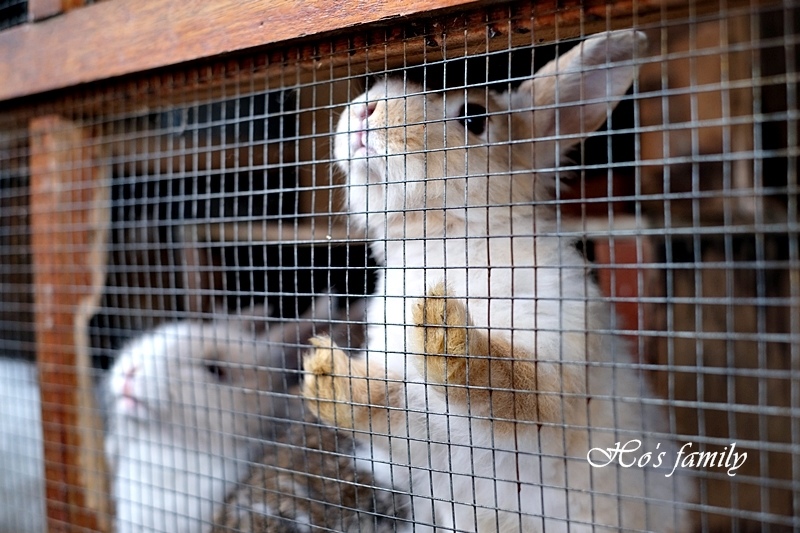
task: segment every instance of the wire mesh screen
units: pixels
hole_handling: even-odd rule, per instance
[[[800,292],[797,215],[797,8],[767,3],[754,6],[659,6],[632,18],[611,4],[546,11],[517,4],[362,31],[238,58],[76,89],[4,114],[0,136],[0,353],[1,533],[63,529],[111,531],[794,531],[800,488]]]
[[[25,23],[28,17],[28,4],[27,0],[3,0],[0,4],[0,30],[8,28]]]

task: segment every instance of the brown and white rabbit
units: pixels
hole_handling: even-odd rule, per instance
[[[375,533],[395,531],[407,505],[405,497],[377,487],[391,487],[391,479],[375,479],[370,470],[370,463],[357,465],[355,448],[360,445],[345,435],[310,418],[288,425],[273,441],[264,444],[262,455],[254,462],[247,478],[231,493],[216,520],[215,533],[230,531],[253,533],[303,532],[320,528],[327,531]],[[269,339],[273,350],[282,350],[283,358],[289,361],[295,360],[302,348],[308,349],[308,338],[328,328],[327,334],[341,346],[359,346],[363,343],[364,301],[359,300],[342,309],[329,311],[319,298],[313,308],[296,322],[290,321],[270,332]],[[298,412],[303,402],[299,396],[294,399]]]
[[[166,323],[132,341],[121,353],[111,370],[108,385],[112,403],[106,449],[112,476],[112,489],[116,507],[115,532],[156,531],[175,533],[210,531],[212,518],[233,486],[247,474],[252,459],[258,456],[261,437],[270,437],[277,420],[293,415],[287,395],[280,351],[272,352],[267,348],[260,322],[251,318],[232,316],[208,322],[190,320]]]
[[[610,314],[572,239],[559,235],[553,191],[559,164],[567,151],[602,125],[635,78],[633,59],[645,48],[644,34],[620,30],[591,37],[547,65],[513,91],[501,94],[473,88],[432,94],[404,79],[385,79],[354,100],[338,122],[334,157],[347,176],[350,218],[367,228],[374,254],[385,264],[384,275],[368,305],[367,347],[364,355],[350,359],[325,338],[314,339],[317,348],[305,358],[304,391],[309,405],[326,423],[357,431],[376,470],[394,480],[395,488],[412,493],[411,517],[415,531],[683,531],[688,528],[685,502],[693,498],[693,487],[684,477],[668,476],[677,449],[666,433],[667,422],[625,347],[608,335]],[[643,442],[638,453],[662,454],[662,467],[622,468],[616,460],[604,468],[592,468],[587,459],[601,465],[605,450],[634,439]]]
[[[408,505],[406,497],[381,488],[390,486],[390,480],[378,480],[370,472],[369,464],[357,465],[355,454],[356,443],[345,435],[333,429],[308,420],[304,423],[299,421],[272,442],[265,444],[262,458],[251,470],[250,476],[231,494],[217,518],[214,533],[235,532],[260,533],[299,533],[309,531],[334,531],[344,533],[389,533],[401,529]]]

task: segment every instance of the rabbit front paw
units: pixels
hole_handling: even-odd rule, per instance
[[[376,366],[371,376],[366,357],[348,357],[329,337],[313,337],[309,342],[316,348],[304,357],[304,368],[306,372],[303,383],[302,392],[307,404],[314,414],[324,422],[343,429],[353,429],[365,431],[389,431],[387,424],[389,420],[401,419],[404,405],[403,383],[398,377],[389,375],[382,366]]]
[[[526,350],[513,346],[500,335],[491,335],[486,331],[474,328],[469,318],[465,302],[447,295],[447,288],[441,283],[431,288],[425,298],[420,299],[412,310],[415,329],[415,347],[422,357],[416,358],[419,371],[428,383],[442,387],[452,402],[467,405],[474,414],[484,414],[498,419],[517,420],[552,420],[561,418],[561,403],[558,393],[564,390],[556,368],[536,361]]]
[[[315,348],[304,357],[304,368],[306,372],[303,383],[302,392],[307,404],[314,414],[325,422],[344,428],[352,428],[354,420],[352,404],[353,380],[350,376],[351,359],[328,337],[312,337],[309,342]]]
[[[476,340],[470,333],[470,325],[466,307],[462,301],[448,296],[444,283],[439,283],[429,290],[427,296],[416,303],[412,311],[415,328],[416,346],[424,356],[421,361],[427,382],[445,385],[466,385],[468,381],[467,370],[469,349],[474,353],[480,351],[480,346],[470,346],[471,341]]]

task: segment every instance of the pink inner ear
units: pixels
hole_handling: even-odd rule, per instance
[[[602,125],[632,82],[634,69],[629,66],[607,69],[595,69],[583,72],[570,72],[554,76],[548,76],[535,80],[534,86],[536,104],[535,117],[536,137],[563,136],[578,136],[571,142],[567,139],[562,139],[562,146],[566,147],[577,143]]]
[[[595,102],[590,104],[569,106],[560,111],[561,127],[561,133],[568,134],[588,134],[598,129],[606,120],[633,81],[634,67],[617,67],[609,69],[600,69],[594,68],[587,72],[568,75],[569,81],[563,88],[559,86],[557,101],[565,102]]]

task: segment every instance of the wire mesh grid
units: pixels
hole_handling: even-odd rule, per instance
[[[0,30],[8,28],[25,23],[27,21],[28,9],[28,4],[27,0],[3,0],[0,4]]]
[[[2,491],[0,532],[42,531],[46,514],[51,528],[126,531],[789,531],[798,528],[800,330],[797,225],[797,9],[790,3],[665,13],[665,8],[635,21],[587,6],[547,15],[517,4],[402,26],[381,27],[310,44],[65,92],[50,101],[6,112],[0,135],[0,271]]]

